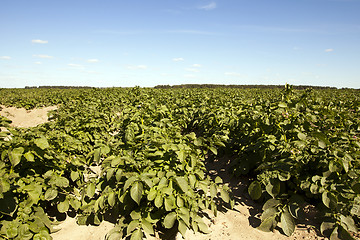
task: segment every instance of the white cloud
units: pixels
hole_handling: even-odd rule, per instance
[[[185,29],[178,29],[176,30],[167,30],[166,33],[182,34],[186,34],[201,35],[219,35],[219,33],[206,31],[199,30]]]
[[[10,60],[12,58],[9,56],[0,56],[0,59],[6,60]]]
[[[54,57],[52,56],[40,54],[36,55],[33,55],[33,57],[43,58],[50,59]]]
[[[172,60],[176,62],[183,61],[184,61],[184,58],[180,58],[182,57],[178,58],[173,58]]]
[[[199,72],[199,69],[193,68],[185,68],[186,71],[193,72]]]
[[[97,59],[88,59],[87,62],[91,63],[95,63],[100,61]]]
[[[335,50],[331,48],[328,49],[325,49],[325,52],[333,52]]]
[[[37,61],[39,62],[35,62],[33,63],[39,65],[43,63],[41,62]]]
[[[200,6],[199,9],[206,10],[212,10],[216,8],[217,6],[216,2],[212,2],[206,5]]]
[[[79,68],[83,68],[83,66],[79,64],[75,64],[71,63],[70,64],[66,64],[70,67]]]
[[[225,72],[224,75],[238,77],[245,77],[245,75],[240,73],[234,72]]]
[[[35,39],[30,42],[35,43],[42,44],[46,44],[49,42],[46,40]]]
[[[193,64],[192,67],[194,67],[199,68],[203,66],[200,64]]]
[[[143,69],[147,69],[147,66],[145,65],[130,65],[126,67],[127,69],[134,70]]]

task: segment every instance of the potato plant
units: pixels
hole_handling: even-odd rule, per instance
[[[51,239],[52,226],[58,216],[75,213],[78,224],[99,224],[105,220],[112,221],[116,226],[107,234],[106,239],[140,239],[162,229],[176,228],[183,236],[188,229],[205,233],[209,231],[202,219],[203,210],[211,209],[216,216],[218,206],[225,203],[228,208],[234,205],[230,190],[220,177],[211,178],[206,168],[206,162],[215,159],[228,159],[233,176],[245,175],[253,179],[247,190],[250,197],[264,205],[259,229],[272,232],[278,225],[288,237],[294,232],[296,223],[304,217],[304,202],[315,205],[322,223],[319,232],[331,239],[352,239],[351,232],[357,232],[360,213],[360,175],[359,156],[360,144],[359,91],[347,89],[313,90],[294,90],[288,85],[283,89],[157,89],[144,88],[66,89],[0,89],[0,104],[28,108],[55,105],[59,108],[51,113],[50,122],[28,129],[10,127],[8,119],[0,117],[0,228],[0,237],[7,239]]]

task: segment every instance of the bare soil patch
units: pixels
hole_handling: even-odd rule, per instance
[[[35,109],[29,110],[27,110],[23,108],[9,107],[1,106],[1,108],[0,115],[1,115],[11,120],[12,120],[11,126],[16,127],[22,127],[24,128],[33,127],[46,122],[48,121],[48,115],[49,111],[57,109],[57,106],[53,106]]]

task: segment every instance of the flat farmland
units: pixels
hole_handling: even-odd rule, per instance
[[[194,88],[165,89],[143,88],[38,89],[0,89],[1,116],[0,149],[0,237],[6,239],[63,239],[78,235],[80,239],[186,239],[354,239],[358,237],[360,207],[360,91],[349,89],[311,89],[297,90],[287,85],[282,89]]]

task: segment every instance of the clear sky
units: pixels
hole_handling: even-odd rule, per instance
[[[162,84],[277,84],[311,85],[360,88],[360,0],[148,0],[0,0],[0,87],[15,87],[53,85],[108,87],[129,87],[133,86],[150,87]]]

